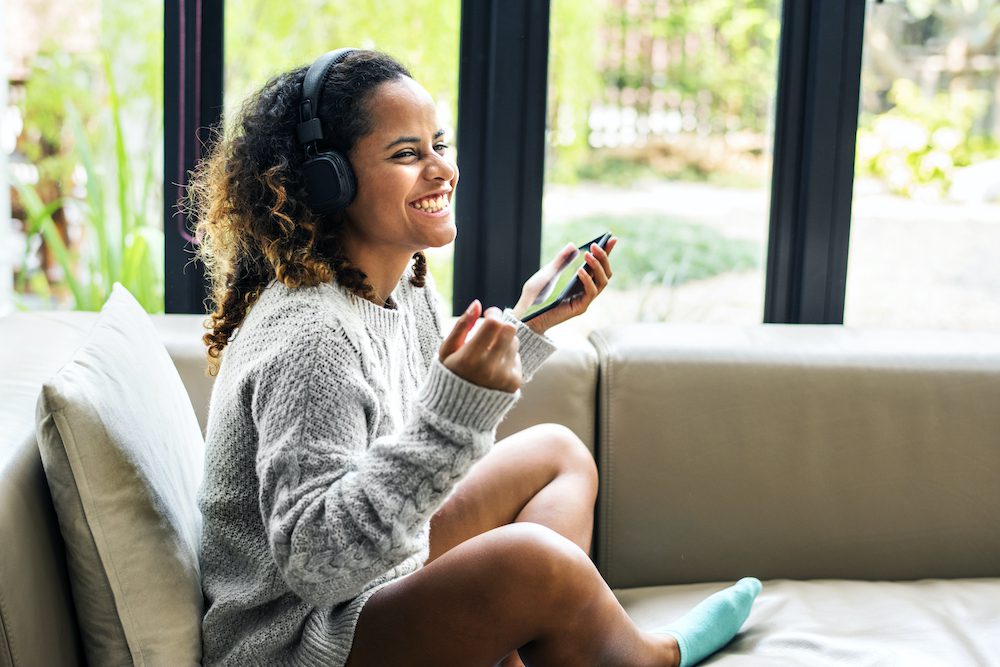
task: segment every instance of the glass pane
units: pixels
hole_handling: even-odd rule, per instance
[[[542,257],[545,263],[567,242],[580,243],[610,230],[620,239],[612,258],[614,277],[608,289],[574,325],[585,330],[625,321],[707,321],[750,324],[762,321],[774,98],[780,21],[780,0],[716,0],[693,3],[679,0],[598,0],[582,3],[571,0],[552,0],[547,144]]]
[[[20,309],[100,309],[116,281],[123,283],[149,312],[163,312],[163,202],[162,191],[163,101],[163,0],[142,0],[128,3],[72,2],[4,3],[3,16],[7,103],[3,110],[2,145],[7,164],[2,187],[10,188],[11,226],[3,229],[1,250],[13,265],[13,306]]]
[[[1000,61],[997,38],[1000,33],[1000,0],[913,0],[869,5],[866,22],[845,323],[862,326],[1000,330]]]
[[[225,116],[230,119],[242,101],[275,74],[308,63],[329,50],[346,46],[383,50],[397,58],[430,93],[438,105],[438,116],[454,146],[455,138],[454,125],[457,114],[460,13],[460,0],[407,0],[401,3],[382,0],[310,0],[294,3],[275,2],[268,0],[227,0],[225,12]],[[428,267],[446,304],[452,302],[453,244],[444,248],[427,250]]]

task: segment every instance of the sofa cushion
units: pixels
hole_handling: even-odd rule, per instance
[[[722,651],[707,662],[715,667],[759,667],[795,665],[846,665],[950,667],[957,665],[999,665],[1000,657],[1000,578],[945,580],[932,579],[906,582],[825,580],[797,581],[783,579],[766,581],[740,633]],[[619,589],[614,592],[638,627],[648,631],[668,625],[709,595],[734,582],[698,584]]]
[[[42,460],[66,547],[72,590],[89,664],[192,664],[201,660],[200,627],[202,600],[197,556],[201,525],[195,497],[201,477],[204,442],[189,397],[149,317],[124,287],[116,283],[91,335],[74,357],[44,384],[36,408],[37,437]]]

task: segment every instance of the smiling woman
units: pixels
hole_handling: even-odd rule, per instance
[[[450,206],[458,179],[431,97],[399,63],[382,53],[349,49],[328,53],[311,65],[278,76],[247,101],[232,133],[220,140],[192,179],[191,199],[215,303],[205,341],[214,382],[207,423],[205,473],[198,498],[203,521],[200,559],[205,603],[202,631],[204,665],[280,664],[365,665],[522,665],[521,657],[536,665],[691,665],[724,645],[745,621],[761,584],[750,578],[709,598],[686,617],[658,634],[639,631],[589,559],[598,474],[591,453],[570,430],[553,424],[539,425],[495,443],[496,427],[554,347],[545,330],[584,312],[609,282],[614,239],[585,253],[580,292],[526,325],[515,310],[486,309],[475,299],[449,332],[443,331],[438,296],[426,273],[423,250],[452,243],[457,233]],[[562,258],[558,257],[525,283],[520,304],[533,302]]]
[[[344,252],[367,274],[377,298],[384,304],[410,258],[428,247],[442,247],[452,242],[457,234],[449,205],[459,176],[457,165],[448,157],[448,146],[442,140],[444,132],[438,125],[436,108],[430,95],[413,78],[405,77],[379,85],[378,104],[371,107],[372,131],[358,140],[349,155],[358,183],[357,196],[345,210]]]

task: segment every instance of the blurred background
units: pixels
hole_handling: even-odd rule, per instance
[[[762,322],[781,11],[781,0],[551,0],[542,239],[543,262],[568,241],[581,242],[609,229],[620,238],[610,289],[575,326],[583,331],[622,321],[687,321],[750,324]],[[28,309],[99,309],[115,281],[121,281],[150,312],[163,312],[163,1],[5,0],[2,6],[3,43],[0,123],[0,313]],[[867,4],[844,324],[858,326],[1000,330],[1000,0],[902,0]],[[459,78],[460,0],[301,1],[294,5],[256,0],[225,0],[224,118],[230,118],[245,97],[272,76],[342,44],[383,49],[400,58],[435,98],[461,167],[461,146],[454,143]],[[430,251],[429,265],[446,300],[450,302],[453,266],[451,248]]]

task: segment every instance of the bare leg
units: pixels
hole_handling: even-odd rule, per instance
[[[366,604],[359,621],[348,666],[387,665],[467,665],[471,667],[490,667],[518,648],[527,666],[678,666],[680,654],[673,639],[650,635],[637,630],[585,553],[578,546],[542,525],[521,522],[492,530],[461,543],[415,573],[378,591]]]
[[[529,661],[539,660],[537,647],[562,642],[586,651],[589,644],[577,641],[576,632],[599,633],[587,639],[593,643],[600,637],[614,637],[613,645],[633,656],[620,663],[601,660],[598,653],[575,655],[571,662],[547,662],[543,651],[540,664],[676,664],[678,653],[673,638],[648,636],[636,629],[590,561],[582,557],[591,546],[594,504],[597,491],[597,471],[590,453],[572,432],[558,425],[543,425],[520,432],[497,443],[491,452],[472,469],[431,521],[431,554],[426,567],[400,584],[431,571],[431,565],[444,556],[442,564],[460,560],[470,581],[455,590],[495,585],[502,591],[483,595],[496,605],[497,618],[487,622],[479,608],[483,601],[435,599],[435,609],[424,608],[421,612],[441,619],[441,614],[479,624],[478,636],[511,633],[511,640],[517,642],[517,633],[542,633],[547,628],[532,626],[533,612],[548,610],[537,619],[548,623],[548,631],[557,635],[547,641],[540,638],[514,644],[503,657],[502,667],[522,667],[517,648]],[[539,568],[532,568],[525,554],[532,551],[544,561],[574,551],[567,539],[580,548],[569,559],[576,566],[556,568],[561,575],[580,579],[561,582],[557,576],[537,589],[531,577],[515,572],[502,576],[485,560],[512,558],[506,566],[528,568],[537,576]],[[516,522],[537,531],[543,526],[550,529],[533,545],[517,545],[524,535],[496,529]],[[547,588],[561,586],[589,594],[579,605],[551,606],[559,601]],[[378,612],[368,612],[394,584],[371,598],[363,613],[355,646],[364,651],[360,638],[362,623],[381,624]],[[566,620],[569,608],[591,620],[568,628],[555,624],[556,619]],[[428,629],[435,641],[454,642],[455,637]],[[451,664],[439,653],[415,652]],[[553,542],[552,530],[566,539]],[[404,624],[406,637],[417,631]],[[596,631],[590,627],[596,618],[601,627]],[[481,664],[456,659],[456,664]],[[403,604],[391,600],[386,607]],[[383,626],[379,632],[391,632]]]
[[[543,424],[524,430],[496,443],[490,453],[476,464],[431,520],[429,563],[460,543],[494,528],[512,523],[529,521],[544,525],[577,544],[585,552],[590,552],[598,477],[592,454],[573,432],[561,425]],[[500,662],[500,667],[524,667],[516,650]]]

